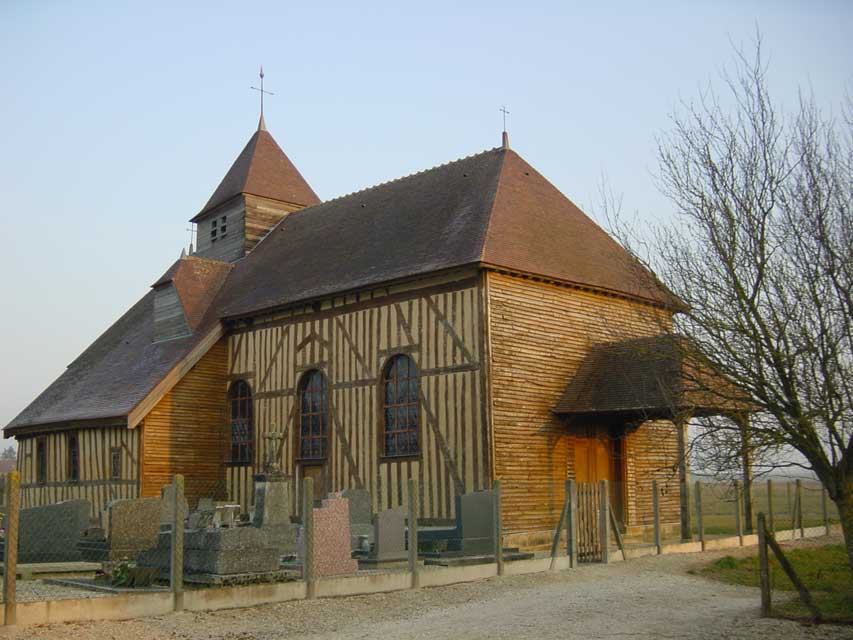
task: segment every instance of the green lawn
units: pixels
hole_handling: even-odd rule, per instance
[[[825,621],[853,623],[853,582],[844,546],[839,544],[820,547],[785,550],[785,554],[799,577],[811,594]],[[732,584],[758,586],[758,556],[754,555],[745,558],[723,557],[696,572],[702,575]],[[801,619],[810,617],[808,610],[796,599],[789,603],[780,601],[777,595],[773,608],[773,615]],[[797,591],[770,552],[771,585],[774,590]],[[760,597],[756,592],[756,600]]]

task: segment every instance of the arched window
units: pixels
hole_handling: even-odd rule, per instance
[[[417,455],[420,451],[419,442],[419,384],[417,367],[412,359],[405,355],[397,355],[392,358],[385,367],[382,381],[384,396],[384,455],[388,457]]]
[[[67,449],[68,457],[68,480],[74,482],[79,481],[79,448],[77,436],[74,433],[68,436],[68,445]]]
[[[328,387],[325,375],[320,370],[312,370],[304,373],[299,386],[300,425],[300,439],[299,458],[306,460],[324,460],[327,456],[328,410]]]
[[[253,410],[252,393],[248,383],[243,380],[237,380],[230,386],[229,394],[230,436],[230,465],[247,465],[252,463],[254,446]]]

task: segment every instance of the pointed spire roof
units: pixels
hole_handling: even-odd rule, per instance
[[[320,199],[266,129],[264,120],[262,115],[257,130],[250,139],[204,207],[191,221],[196,222],[212,209],[232,198],[241,194],[250,194],[303,206],[311,206],[320,203]]]

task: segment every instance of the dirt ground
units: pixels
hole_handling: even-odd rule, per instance
[[[726,585],[686,573],[692,567],[700,566],[724,553],[648,557],[606,566],[587,565],[575,570],[486,580],[481,582],[430,589],[365,596],[295,602],[208,613],[184,613],[132,621],[58,625],[18,629],[17,637],[57,640],[159,640],[166,639],[209,640],[340,639],[389,638],[402,639],[484,638],[544,639],[589,638],[659,638],[674,639],[749,638],[822,639],[853,638],[853,628],[824,625],[813,627],[793,622],[758,618],[758,589]],[[732,555],[754,553],[754,549],[746,548]]]

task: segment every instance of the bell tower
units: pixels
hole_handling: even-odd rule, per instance
[[[262,113],[257,130],[240,153],[204,207],[191,220],[197,227],[197,247],[195,255],[232,263],[248,254],[264,235],[283,218],[291,212],[321,203],[316,194],[267,130]]]

